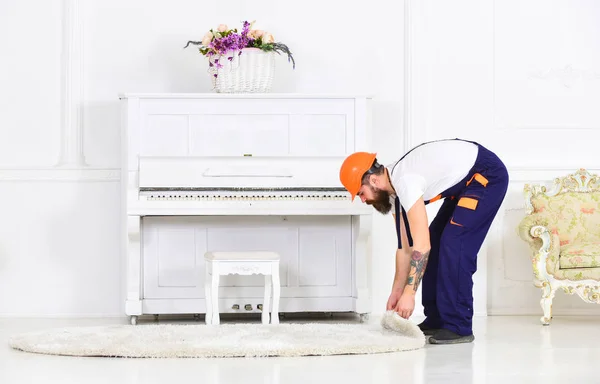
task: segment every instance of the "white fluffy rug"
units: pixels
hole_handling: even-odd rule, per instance
[[[224,324],[213,326],[202,324],[183,325],[165,324],[100,326],[96,327],[76,327],[25,333],[14,337],[8,342],[12,348],[29,352],[58,355],[85,356],[162,358],[181,357],[247,357],[361,354],[414,350],[425,346],[425,336],[415,324],[399,317],[396,313],[389,312],[384,315],[380,324],[293,323],[283,323],[276,325],[265,325],[258,323]]]

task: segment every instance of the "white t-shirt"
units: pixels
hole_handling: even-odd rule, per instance
[[[416,148],[406,155],[401,161],[393,163],[387,166],[392,185],[396,192],[402,206],[408,212],[415,202],[421,197],[425,200],[429,200],[456,184],[466,177],[476,160],[478,153],[478,148],[475,144],[460,140],[443,140],[424,144]]]

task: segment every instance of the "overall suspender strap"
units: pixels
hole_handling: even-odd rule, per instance
[[[400,221],[400,207],[399,200],[396,196],[395,201],[395,222],[397,235],[398,243],[398,249],[402,249],[401,232]]]
[[[413,240],[412,238],[408,220],[406,212],[403,206],[402,208],[402,214],[406,230],[409,246],[412,247],[413,245]]]
[[[402,249],[401,229],[400,220],[400,209],[401,205],[398,196],[395,199],[395,220],[396,228],[398,243],[398,249]],[[413,245],[413,240],[411,234],[408,220],[406,212],[402,206],[402,216],[406,231],[409,245],[411,248]]]

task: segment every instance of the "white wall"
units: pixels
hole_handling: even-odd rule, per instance
[[[531,284],[533,274],[527,246],[517,235],[516,228],[525,213],[522,191],[525,183],[548,182],[584,167],[597,172],[600,168],[600,160],[597,156],[597,144],[600,137],[600,116],[595,105],[600,98],[600,28],[597,21],[600,16],[600,3],[591,1],[495,0],[473,0],[464,2],[411,1],[410,66],[411,74],[407,132],[412,145],[422,141],[446,137],[466,137],[478,141],[497,153],[508,165],[511,181],[507,197],[487,240],[487,246],[480,256],[475,282],[476,312],[486,307],[488,314],[541,314],[539,303],[542,292]],[[588,305],[577,297],[567,296],[562,291],[557,294],[553,308],[553,314],[600,314],[600,306]]]
[[[279,58],[273,92],[371,93],[378,99],[374,110],[378,133],[401,147],[403,56],[401,14],[378,14],[386,2],[334,1],[325,3],[315,0],[300,2],[263,1],[259,5],[241,0],[225,2],[113,0],[91,1],[4,0],[0,4],[0,46],[5,47],[0,65],[0,77],[3,90],[0,108],[0,182],[2,214],[0,245],[0,315],[122,315],[121,268],[118,239],[119,181],[119,107],[117,95],[121,92],[211,92],[205,59],[194,48],[182,49],[188,40],[199,40],[208,29],[222,23],[238,26],[243,19],[257,20],[257,26],[270,31],[292,49],[298,64],[294,72],[283,56]],[[380,257],[387,259],[376,269],[393,276],[393,229],[386,217],[384,239],[388,243]],[[379,151],[390,159],[399,153],[385,140]],[[376,29],[388,39],[373,39],[369,32]],[[387,295],[387,289],[376,288],[377,296]],[[62,159],[67,159],[67,165],[55,166]]]
[[[600,75],[597,19],[600,9],[594,2],[491,1],[443,2],[406,0],[392,5],[390,1],[264,1],[258,4],[241,0],[225,2],[114,0],[5,0],[0,3],[0,45],[4,50],[0,66],[0,173],[0,206],[4,219],[0,224],[0,315],[122,315],[121,260],[119,253],[119,107],[116,95],[121,92],[210,92],[205,60],[194,48],[181,49],[188,40],[199,40],[206,30],[221,23],[233,25],[250,18],[291,47],[298,65],[294,72],[283,56],[279,60],[273,92],[368,93],[374,95],[374,144],[382,161],[391,162],[412,145],[432,138],[461,136],[481,141],[507,160],[513,181],[505,206],[488,241],[489,252],[483,251],[476,279],[476,313],[539,313],[539,293],[532,285],[528,252],[513,230],[523,213],[520,192],[523,182],[547,179],[582,166],[600,170],[600,162],[590,156],[600,124],[592,99],[598,100]],[[383,311],[393,277],[395,232],[391,218],[375,215],[374,312]],[[597,308],[557,294],[555,313],[600,312]],[[541,143],[541,149],[531,149],[532,142]],[[565,153],[566,161],[552,154]]]

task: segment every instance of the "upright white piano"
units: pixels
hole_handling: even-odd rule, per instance
[[[182,314],[205,314],[204,275],[204,253],[209,250],[273,250],[281,255],[281,289],[280,312],[356,312],[364,318],[371,311],[370,246],[372,208],[356,199],[353,203],[339,181],[339,168],[346,155],[358,150],[370,150],[370,101],[368,97],[339,95],[254,94],[205,94],[120,94],[122,109],[122,191],[123,253],[126,259],[126,313],[134,325],[139,315]],[[262,306],[264,279],[259,276],[222,276],[219,293],[221,313],[259,313]]]

